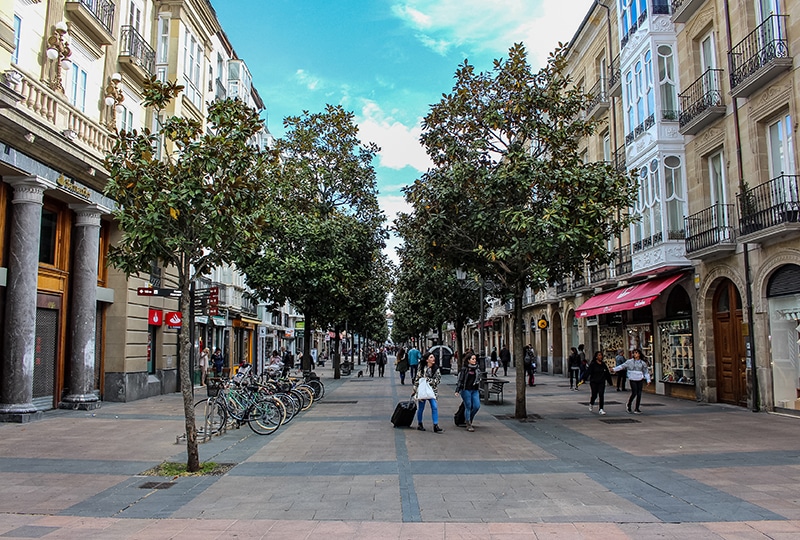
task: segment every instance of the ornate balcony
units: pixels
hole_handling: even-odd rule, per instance
[[[718,119],[724,117],[726,110],[723,100],[721,88],[721,79],[722,69],[708,69],[682,93],[679,95],[681,106],[679,119],[680,125],[680,133],[686,135],[694,135]]]
[[[632,144],[635,140],[645,133],[650,128],[655,124],[655,118],[654,114],[652,114],[649,116],[632,131],[626,135],[625,144],[628,145]]]
[[[685,242],[687,257],[691,259],[711,259],[727,255],[735,251],[736,244],[733,223],[733,216],[734,206],[730,204],[717,204],[685,218]]]
[[[620,56],[619,54],[614,58],[612,59],[611,64],[608,70],[609,71],[608,76],[608,91],[610,96],[617,97],[621,97],[621,83],[622,77]]]
[[[632,256],[630,243],[620,247],[615,256],[614,263],[614,274],[617,279],[632,273]]]
[[[740,241],[767,243],[774,240],[778,240],[790,233],[796,233],[800,228],[800,176],[794,175],[782,175],[737,195],[739,211]]]
[[[588,102],[586,106],[587,114],[588,118],[596,118],[600,116],[608,110],[610,102],[608,93],[606,89],[606,79],[601,77],[588,92]]]
[[[702,5],[706,0],[672,0],[671,4],[672,12],[672,21],[675,23],[686,23]]]
[[[126,25],[121,27],[119,60],[122,65],[134,77],[141,83],[150,78],[154,74],[155,62],[155,52],[152,48],[136,29],[131,26]]]
[[[66,2],[64,6],[65,10],[73,21],[79,25],[98,45],[110,45],[113,41],[113,34],[115,10],[115,4],[110,0],[71,0]]]
[[[789,70],[793,64],[793,60],[789,53],[785,26],[787,16],[774,14],[769,17],[730,51],[732,70],[730,75],[731,93],[732,97],[748,97],[771,81],[783,72]]]
[[[614,151],[613,158],[613,164],[615,168],[618,172],[627,172],[626,163],[626,149],[625,145],[622,145]]]

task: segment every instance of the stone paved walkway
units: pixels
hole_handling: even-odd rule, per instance
[[[106,403],[94,412],[49,411],[42,421],[29,424],[0,424],[0,538],[90,539],[343,538],[587,538],[800,539],[800,418],[760,413],[723,405],[709,405],[644,394],[641,416],[628,415],[623,408],[627,395],[608,388],[605,417],[588,411],[589,388],[571,392],[564,378],[538,375],[536,388],[527,388],[528,422],[513,421],[514,384],[506,385],[505,404],[482,405],[472,434],[453,425],[452,417],[460,400],[453,395],[455,376],[444,376],[440,391],[441,435],[431,431],[430,410],[425,411],[426,432],[394,428],[388,420],[396,403],[411,392],[392,371],[384,378],[330,378],[330,368],[321,368],[326,397],[271,436],[258,436],[246,428],[230,431],[200,446],[201,460],[237,464],[226,475],[217,477],[155,478],[139,474],[162,461],[185,461],[185,446],[175,440],[183,431],[182,402],[177,393],[126,404]],[[146,482],[170,482],[169,489],[146,487]]]

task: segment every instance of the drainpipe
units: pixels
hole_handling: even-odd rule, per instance
[[[750,361],[752,377],[753,396],[752,411],[759,412],[759,394],[756,357],[755,352],[753,331],[754,327],[753,301],[749,247],[748,243],[743,243],[743,260],[745,275],[745,282],[746,306],[748,321],[748,334],[746,338],[746,356]],[[734,123],[734,128],[738,174],[739,190],[742,197],[745,192],[743,170],[738,103],[738,98],[732,96],[732,107]],[[723,0],[724,7],[728,52],[728,61],[729,77],[733,74],[732,42],[729,1]]]

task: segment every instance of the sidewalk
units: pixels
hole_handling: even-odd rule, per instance
[[[514,370],[509,371],[504,405],[482,405],[472,434],[453,425],[452,417],[460,400],[453,395],[455,375],[444,375],[439,390],[440,423],[446,433],[392,428],[389,418],[396,403],[411,394],[411,385],[400,386],[398,374],[387,369],[386,378],[349,377],[334,381],[329,367],[317,369],[327,387],[324,399],[270,436],[257,436],[245,426],[200,445],[201,460],[237,464],[226,475],[217,477],[155,478],[139,474],[162,461],[185,461],[185,443],[175,441],[183,432],[182,398],[177,393],[126,404],[106,403],[96,411],[49,411],[42,421],[29,424],[0,424],[0,538],[96,539],[337,538],[760,538],[800,538],[800,418],[756,413],[730,406],[703,404],[644,394],[641,416],[625,413],[626,395],[608,388],[604,417],[588,411],[589,388],[570,392],[567,379],[537,374],[537,387],[527,389],[528,421],[514,420]],[[426,407],[424,423],[431,426],[430,410]]]

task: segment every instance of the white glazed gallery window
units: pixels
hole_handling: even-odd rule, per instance
[[[72,62],[71,76],[69,98],[72,105],[82,112],[85,112],[86,93],[87,81],[88,76],[86,71],[77,64]]]
[[[13,25],[14,31],[14,49],[12,55],[12,63],[17,64],[19,59],[19,50],[21,31],[22,20],[18,15],[14,15]]]
[[[667,220],[669,238],[675,240],[683,240],[685,236],[684,231],[685,224],[684,219],[686,208],[686,203],[684,182],[682,170],[682,162],[680,156],[669,155],[664,157],[663,161],[664,165],[664,198],[666,206]]]
[[[784,174],[791,175],[795,175],[795,164],[794,155],[792,147],[793,143],[792,138],[792,124],[790,115],[787,114],[782,116],[768,126],[769,174],[772,179]]]
[[[199,109],[201,109],[202,103],[202,95],[200,83],[202,55],[201,45],[190,31],[186,28],[184,43],[184,59],[183,63],[185,90],[186,97]]]

